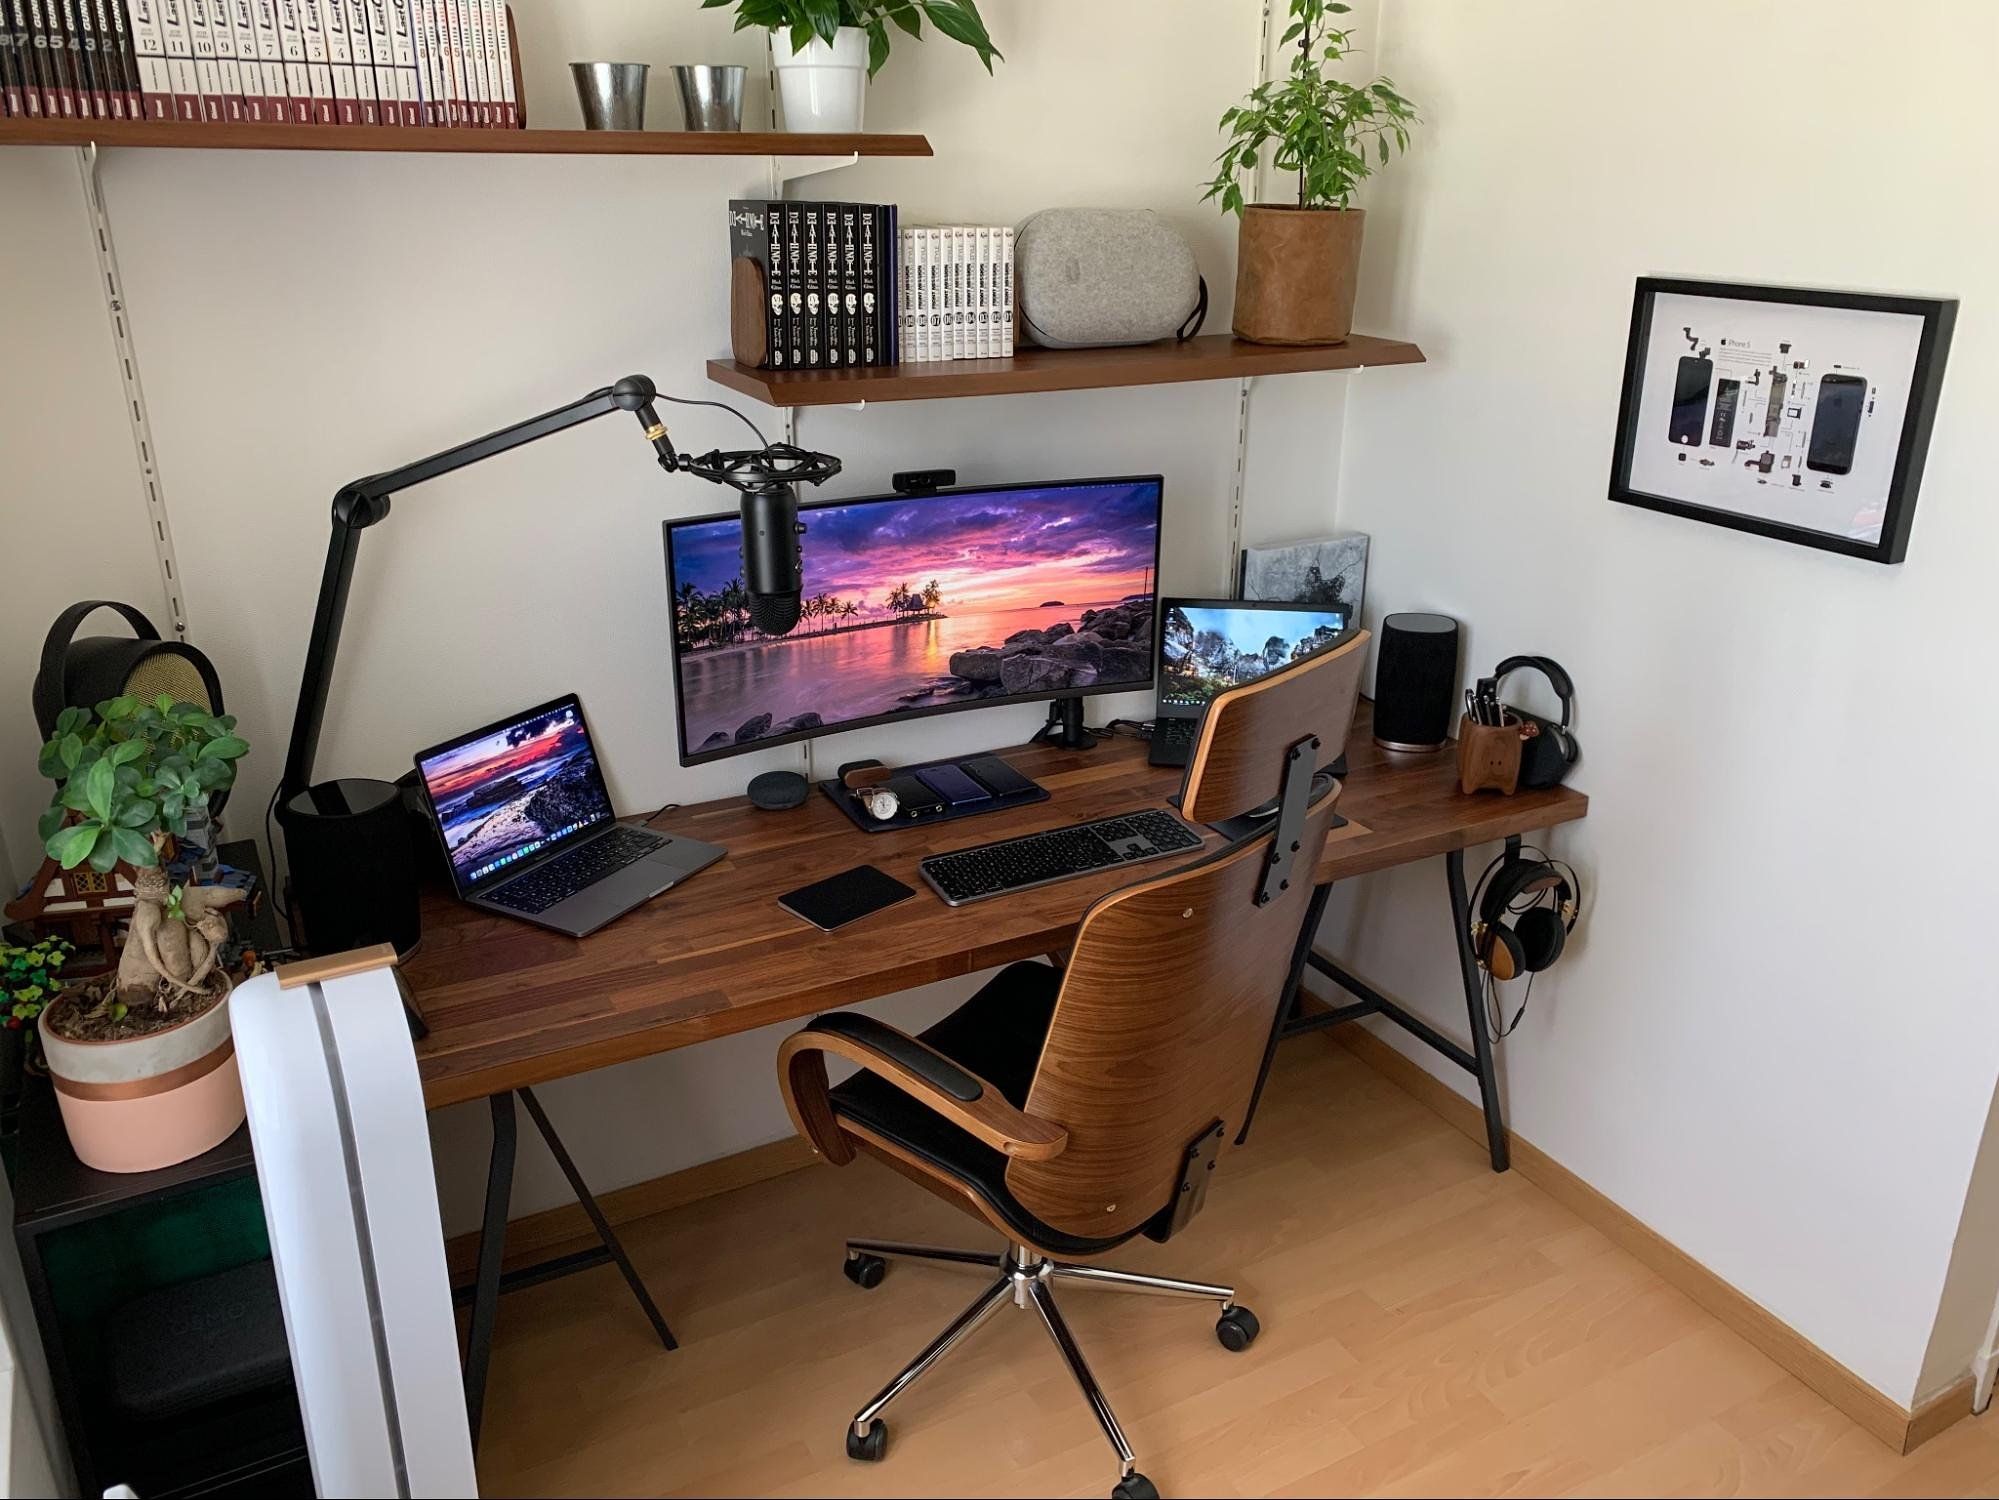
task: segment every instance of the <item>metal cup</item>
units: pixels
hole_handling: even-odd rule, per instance
[[[649,65],[644,63],[572,62],[570,66],[587,130],[643,130],[646,88]]]
[[[746,67],[732,65],[674,65],[673,70],[683,109],[686,131],[737,132],[741,130]]]

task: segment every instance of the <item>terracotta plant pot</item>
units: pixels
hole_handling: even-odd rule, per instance
[[[151,1035],[117,1041],[76,1041],[52,1032],[49,1021],[73,1000],[64,995],[42,1012],[38,1022],[43,1050],[72,1148],[84,1164],[102,1171],[128,1173],[153,1170],[190,1159],[225,1141],[245,1119],[245,1106],[229,1022],[227,995],[202,1014]]]
[[[1239,234],[1238,272],[1233,327],[1237,338],[1260,343],[1295,345],[1337,345],[1351,334],[1365,211],[1255,204],[1244,208]]]

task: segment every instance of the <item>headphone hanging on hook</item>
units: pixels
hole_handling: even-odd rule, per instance
[[[1573,867],[1513,838],[1481,875],[1472,892],[1469,936],[1478,966],[1483,974],[1489,1022],[1495,1041],[1510,1035],[1525,1015],[1534,976],[1553,966],[1560,959],[1581,912],[1582,884]],[[1501,1021],[1497,984],[1526,975],[1529,983],[1511,1020]]]

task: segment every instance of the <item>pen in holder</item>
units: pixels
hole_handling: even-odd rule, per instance
[[[1503,709],[1500,725],[1479,724],[1468,714],[1460,720],[1458,740],[1458,772],[1461,792],[1468,794],[1490,788],[1511,796],[1519,787],[1524,742],[1539,735],[1539,724]]]

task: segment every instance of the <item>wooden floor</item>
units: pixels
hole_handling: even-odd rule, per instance
[[[1999,1420],[1967,1419],[1907,1458],[1895,1455],[1608,1240],[1517,1175],[1492,1175],[1479,1148],[1330,1040],[1311,1037],[1284,1048],[1253,1143],[1224,1162],[1202,1217],[1167,1247],[1140,1240],[1108,1263],[1234,1283],[1263,1320],[1264,1336],[1241,1356],[1220,1349],[1205,1305],[1063,1287],[1062,1306],[1148,1473],[1165,1495],[1999,1495]],[[865,1159],[843,1170],[818,1166],[630,1226],[625,1239],[684,1346],[663,1354],[610,1268],[509,1295],[502,1304],[480,1472],[484,1495],[1107,1495],[1117,1469],[1109,1449],[1033,1313],[1004,1309],[892,1407],[887,1460],[866,1466],[843,1456],[847,1417],[977,1292],[983,1273],[901,1263],[870,1293],[840,1276],[841,1240],[848,1233],[970,1246],[989,1240],[971,1221]]]

